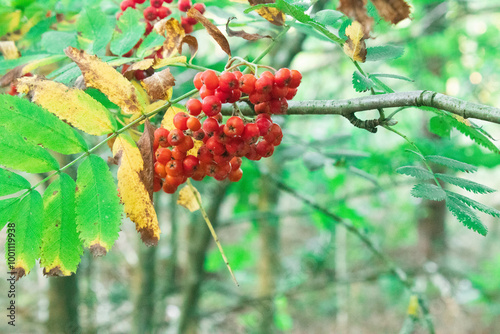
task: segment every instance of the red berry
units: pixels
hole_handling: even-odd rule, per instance
[[[183,12],[186,12],[191,8],[192,4],[190,0],[179,0],[178,5],[179,10]]]
[[[231,168],[232,170],[236,170],[236,169],[240,168],[240,167],[242,163],[242,159],[239,157],[234,157],[230,160]]]
[[[271,93],[273,85],[273,81],[270,77],[266,76],[261,76],[255,83],[255,91],[261,93]]]
[[[240,71],[237,71],[233,72],[233,73],[238,81],[238,83],[240,79],[243,75],[244,74]]]
[[[201,181],[206,176],[205,173],[205,167],[200,164],[191,177],[193,180],[197,181]]]
[[[182,17],[181,19],[181,23],[184,23],[188,25],[192,25],[193,26],[197,24],[198,22],[195,18],[191,17]]]
[[[186,151],[183,150],[179,148],[181,146],[175,146],[172,150],[172,158],[175,160],[179,160],[177,161],[183,160],[186,156]]]
[[[285,98],[288,92],[288,88],[284,86],[285,87],[281,87],[275,84],[274,85],[271,92],[271,94],[272,98],[276,99]]]
[[[201,124],[199,120],[195,117],[190,117],[187,121],[187,125],[188,129],[194,132],[199,131],[197,130],[201,129]]]
[[[239,80],[239,88],[243,93],[250,94],[254,92],[255,88],[255,84],[256,80],[257,80],[253,74],[244,74]]]
[[[183,175],[175,176],[167,175],[164,181],[174,187],[177,187],[186,181],[186,177]]]
[[[301,73],[299,71],[295,70],[291,70],[291,78],[288,86],[290,87],[288,88],[297,88],[300,84],[302,77]]]
[[[147,75],[146,76],[146,71],[140,70],[136,70],[138,71],[135,71],[134,75],[137,80],[141,81],[145,79]]]
[[[221,102],[219,98],[215,96],[211,95],[212,96],[208,96],[203,99],[202,109],[204,113],[208,116],[214,116],[220,112],[221,110]]]
[[[168,182],[165,182],[163,185],[163,189],[165,193],[171,194],[175,193],[178,187],[173,185]]]
[[[231,116],[227,121],[224,127],[224,132],[228,137],[232,137],[241,136],[245,127],[243,120],[240,117],[236,116]]]
[[[178,112],[174,117],[173,119],[173,123],[176,128],[183,131],[188,129],[187,122],[189,118],[189,115],[183,112]]]
[[[264,136],[264,139],[269,143],[274,143],[277,138],[282,138],[283,136],[281,128],[278,124],[274,123],[271,126],[271,127],[268,134]]]
[[[156,8],[150,6],[145,9],[144,8],[143,14],[145,19],[149,21],[152,21],[156,19],[157,17],[157,12]]]
[[[156,8],[160,8],[162,6],[163,2],[163,0],[150,0],[150,3],[152,7]]]
[[[195,76],[193,80],[194,85],[196,89],[200,90],[203,85],[203,83],[201,79],[202,74],[203,74],[202,72],[198,72]]]
[[[271,115],[272,114],[286,114],[286,112],[288,108],[288,104],[286,99],[282,99],[278,100],[271,100],[270,104],[269,102],[270,108]]]
[[[157,16],[161,19],[165,18],[171,15],[172,13],[172,11],[167,7],[159,7],[157,11]]]
[[[225,148],[223,144],[219,142],[215,136],[210,138],[209,138],[206,144],[206,147],[215,155],[220,155],[225,152]]]
[[[259,128],[260,134],[262,136],[264,136],[268,134],[270,130],[272,123],[269,119],[265,118],[261,117],[263,118],[257,118],[256,123]]]
[[[156,175],[155,174],[153,181],[153,192],[157,192],[161,190],[162,188],[163,183],[162,178]]]
[[[249,123],[245,125],[245,128],[241,136],[243,140],[250,144],[251,144],[255,143],[260,135],[260,131],[256,123]]]
[[[186,22],[185,18],[181,18],[181,24],[183,29],[186,34],[188,34],[192,33],[194,29],[193,30],[193,25],[190,24]]]
[[[250,145],[248,151],[245,155],[246,158],[250,160],[257,161],[261,159],[262,157],[257,153],[256,149],[256,145]]]
[[[228,178],[231,182],[237,182],[242,178],[243,172],[239,167],[238,169],[234,170],[233,170],[229,173]]]
[[[208,89],[204,84],[200,89],[199,91],[200,95],[201,98],[203,99],[208,96],[212,96],[216,93],[214,92],[216,91]]]
[[[135,0],[133,1],[137,4],[141,4],[145,2],[147,0]]]
[[[172,129],[169,134],[168,137],[168,141],[171,146],[176,146],[178,145],[184,140],[185,136],[183,132],[181,130],[177,129]]]
[[[274,146],[266,141],[267,140],[261,140],[256,146],[256,153],[263,157],[269,157],[273,154],[274,150]]]
[[[166,175],[165,165],[157,161],[154,165],[154,169],[156,174],[160,176],[162,178],[164,178]]]
[[[208,148],[204,145],[198,150],[197,156],[200,162],[207,163],[209,163],[213,161],[213,155]]]
[[[222,103],[228,103],[232,96],[232,93],[230,92],[224,91],[219,88],[215,91],[215,96],[217,96],[221,102]]]
[[[183,161],[183,166],[184,174],[187,176],[192,176],[198,167],[200,162],[198,158],[192,155],[188,155]]]
[[[255,113],[258,114],[264,114],[269,113],[271,112],[269,104],[269,102],[260,102],[262,103],[255,104],[254,109]]]
[[[289,82],[290,84],[291,76],[291,72],[290,70],[286,68],[282,68],[276,72],[274,76],[275,84],[280,87],[288,86]]]
[[[215,71],[211,70],[206,70],[201,76],[202,83],[210,90],[214,90],[219,87],[219,79]]]
[[[206,8],[204,4],[202,3],[197,3],[192,6],[202,14],[206,11]]]
[[[149,21],[146,21],[146,29],[144,35],[146,36],[150,34],[154,27],[153,26]]]
[[[162,127],[156,129],[154,133],[155,139],[158,138],[160,146],[165,147],[169,146],[168,140],[169,132],[168,130]]]
[[[189,151],[191,149],[194,147],[194,142],[191,136],[185,136],[184,139],[177,147],[181,150],[185,152]]]
[[[240,88],[239,87],[239,83],[236,77],[233,73],[229,72],[224,72],[220,75],[219,80],[219,86],[221,90],[230,92],[231,90]]]
[[[186,107],[191,115],[193,116],[197,116],[201,113],[202,109],[202,102],[197,99],[191,99],[187,101],[186,106]]]
[[[128,8],[134,8],[135,10],[135,2],[131,0],[125,0],[121,2],[120,7],[121,10],[124,11]]]
[[[170,160],[165,166],[166,173],[169,175],[174,176],[178,176],[182,175],[183,171],[183,168],[182,161],[176,160]]]
[[[238,89],[233,89],[232,92],[231,96],[228,100],[229,103],[234,103],[238,101],[241,97],[241,91]]]
[[[156,152],[156,157],[157,161],[165,165],[166,164],[171,160],[172,156],[172,152],[170,149],[161,147]]]
[[[192,138],[200,141],[204,139],[205,135],[205,133],[203,129],[200,129],[200,130],[193,132],[192,136],[194,137]]]
[[[228,153],[234,156],[235,155],[239,152],[243,151],[245,148],[245,143],[241,138],[235,137],[237,138],[232,138],[227,142],[225,146]]]
[[[289,100],[293,99],[297,92],[297,88],[288,88],[288,91],[286,96],[284,97],[288,100]]]
[[[207,118],[204,122],[202,126],[206,134],[210,136],[214,136],[212,135],[219,130],[219,124],[217,120],[213,118]]]

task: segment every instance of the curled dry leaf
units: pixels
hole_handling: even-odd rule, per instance
[[[199,210],[200,208],[198,201],[201,203],[201,198],[200,194],[194,186],[186,185],[179,191],[179,196],[177,201],[177,205],[178,204],[184,207],[192,212]],[[198,200],[196,198],[197,196]]]
[[[130,80],[134,77],[134,72],[138,70],[142,70],[144,71],[149,69],[153,67],[155,60],[150,58],[146,59],[144,59],[131,65],[127,69],[123,74],[124,77]]]
[[[190,35],[186,35],[188,36],[184,36],[179,46],[178,47],[178,53],[181,54],[182,52],[182,48],[183,44],[187,44],[189,47],[191,58],[192,59],[194,58],[198,50],[198,44],[197,40],[194,36]]]
[[[364,31],[362,26],[359,22],[355,21],[347,27],[345,32],[348,39],[344,45],[344,52],[351,58],[355,61],[364,62],[366,58],[367,51],[365,41],[365,36]]]
[[[144,168],[144,162],[142,158],[141,153],[131,138],[124,134],[122,134],[117,137],[113,146],[113,154],[119,166],[117,174],[118,181],[118,185],[126,214],[136,225],[136,229],[141,235],[142,241],[148,246],[156,245],[160,237],[160,230],[155,210],[147,189],[140,176]]]
[[[285,22],[285,14],[276,8],[268,7],[263,7],[256,10],[256,12],[262,17],[271,23],[278,26],[283,26]],[[248,1],[251,6],[254,6],[259,4],[274,3],[275,3],[275,0],[250,0]]]
[[[30,94],[33,102],[41,106],[61,119],[68,122],[75,127],[87,133],[98,136],[111,133],[116,130],[116,122],[108,110],[103,105],[81,90],[69,88],[63,84],[35,77],[24,77],[17,80],[17,90],[23,93]]]
[[[410,12],[410,8],[408,4],[403,0],[371,0],[380,15],[384,20],[393,24],[396,24],[404,19],[409,18]]]
[[[337,9],[346,15],[354,20],[359,22],[363,28],[365,38],[368,38],[374,21],[372,17],[368,16],[366,6],[367,0],[340,0]]]
[[[97,89],[104,93],[108,97],[110,101],[114,103],[120,107],[124,113],[131,114],[143,112],[144,107],[138,99],[136,90],[130,82],[110,65],[102,61],[96,56],[87,54],[86,52],[69,46],[65,51],[66,55],[72,59],[79,67],[85,79],[86,85]]]
[[[155,30],[161,35],[165,37],[165,40],[163,44],[163,57],[166,58],[170,57],[181,45],[183,39],[185,35],[185,32],[180,22],[173,18],[168,19],[164,19],[160,21],[155,24]]]
[[[143,170],[139,175],[145,187],[149,194],[151,202],[153,199],[153,187],[154,167],[153,150],[154,134],[155,128],[150,122],[147,118],[144,124],[144,131],[137,143],[137,145],[141,154],[144,164]]]
[[[203,25],[212,38],[218,43],[221,48],[227,55],[231,57],[231,52],[229,44],[227,40],[220,30],[209,20],[204,16],[196,9],[193,6],[187,13],[188,17],[194,18]]]
[[[168,90],[175,85],[175,79],[171,73],[169,68],[158,72],[147,78],[142,81],[142,85],[146,90],[151,100],[157,100],[166,98],[168,94]]]
[[[229,28],[229,24],[231,20],[236,19],[235,17],[231,17],[233,18],[229,18],[226,24],[226,32],[230,37],[237,36],[235,37],[240,37],[246,40],[252,41],[257,40],[264,38],[273,38],[269,35],[262,35],[255,33],[254,34],[248,33],[242,30],[240,30],[236,31]]]

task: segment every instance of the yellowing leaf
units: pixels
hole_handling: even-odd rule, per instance
[[[193,139],[194,143],[194,145],[192,149],[187,152],[187,155],[192,155],[196,157],[200,148],[204,144],[203,141]]]
[[[468,119],[466,119],[459,115],[453,114],[452,117],[453,117],[458,121],[470,127],[472,126],[472,125]]]
[[[158,33],[166,38],[163,44],[164,51],[162,57],[167,58],[172,55],[175,50],[178,50],[178,48],[185,35],[185,32],[180,23],[175,18],[171,18],[167,20],[165,19],[156,23],[154,28]]]
[[[156,59],[156,61],[152,68],[156,69],[161,68],[172,64],[176,64],[181,63],[185,64],[187,62],[187,58],[184,56],[177,56],[175,57],[171,57],[160,59]]]
[[[268,7],[263,7],[255,11],[259,14],[259,15],[271,23],[278,26],[283,26],[285,21],[285,14],[276,8]]]
[[[175,106],[171,106],[166,112],[163,118],[161,125],[166,129],[170,131],[171,130],[175,128],[173,121],[174,116],[179,112],[186,112],[185,110]]]
[[[131,81],[132,84],[136,90],[138,99],[141,105],[144,105],[144,107],[146,110],[150,103],[149,97],[147,93],[140,83],[136,81]],[[133,116],[139,117],[141,115],[137,114]]]
[[[147,246],[156,245],[160,237],[160,230],[156,214],[148,192],[140,176],[144,168],[144,161],[138,148],[132,139],[128,135],[122,134],[117,137],[113,146],[113,155],[119,166],[117,175],[118,181],[118,186],[127,216],[136,224],[136,229],[141,235],[141,239]]]
[[[24,77],[18,80],[17,90],[23,93],[31,93],[32,97],[32,101],[46,109],[61,119],[66,121],[75,127],[83,131],[93,135],[102,135],[111,133],[116,130],[116,123],[109,111],[101,104],[83,91],[76,89],[69,88],[63,84],[39,78],[35,77]]]
[[[15,59],[20,57],[20,54],[14,42],[12,41],[0,41],[0,50],[5,60],[11,59]]]
[[[179,197],[176,203],[186,208],[192,212],[199,210],[200,208],[198,201],[201,203],[201,198],[200,194],[194,186],[186,185],[179,191]],[[195,198],[198,197],[198,200]],[[193,191],[194,189],[195,193]]]
[[[366,46],[364,39],[365,34],[362,25],[357,21],[353,21],[346,29],[345,33],[348,39],[344,45],[344,52],[351,58],[355,61],[365,62],[366,58],[367,51]]]
[[[86,85],[97,89],[104,93],[110,100],[121,108],[123,112],[129,114],[142,113],[145,107],[138,99],[136,90],[130,82],[110,65],[102,61],[96,56],[87,54],[86,52],[72,47],[68,47],[65,52],[80,68],[84,77]]]
[[[144,79],[142,82],[143,87],[145,88],[151,100],[155,100],[164,99],[168,94],[168,90],[175,85],[175,80],[173,76],[170,72],[169,67],[159,72],[157,72],[153,75],[149,77]]]
[[[419,307],[418,298],[415,294],[410,297],[410,301],[408,307],[407,314],[411,316],[418,317],[418,313]]]

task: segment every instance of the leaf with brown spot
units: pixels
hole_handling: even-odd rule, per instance
[[[117,137],[113,147],[113,153],[118,162],[119,166],[117,174],[118,182],[118,186],[122,200],[124,204],[127,215],[136,225],[136,230],[141,234],[141,238],[144,243],[149,246],[156,245],[160,237],[160,231],[157,216],[147,190],[140,176],[145,165],[140,152],[133,140],[128,135],[122,134]]]
[[[368,16],[366,7],[367,0],[340,0],[337,9],[349,17],[358,22],[362,25],[365,37],[368,38],[374,21],[372,17]]]
[[[171,73],[169,67],[159,72],[157,72],[153,75],[149,77],[144,79],[142,82],[143,87],[145,88],[151,100],[155,100],[164,99],[168,94],[168,90],[175,85],[175,79]]]
[[[138,98],[136,90],[132,84],[122,75],[111,66],[101,60],[96,56],[87,54],[86,52],[69,46],[65,51],[66,55],[72,59],[78,66],[81,70],[87,86],[98,89],[108,97],[110,101],[114,103],[120,107],[124,113],[131,114],[142,113],[145,107]]]
[[[229,44],[226,38],[222,33],[211,21],[201,14],[198,10],[193,7],[187,13],[188,17],[194,18],[203,25],[212,38],[218,43],[221,48],[227,55],[231,57],[231,52]]]
[[[261,7],[255,11],[262,17],[274,25],[283,26],[285,22],[285,16],[283,12],[276,8],[270,7]],[[275,0],[248,0],[249,4],[252,6],[263,4],[275,3]]]
[[[181,47],[183,38],[185,37],[185,32],[180,22],[173,18],[167,19],[169,20],[164,19],[155,24],[155,30],[161,35],[165,37],[165,40],[163,44],[163,57],[166,58],[170,57],[173,53]]]
[[[198,43],[197,39],[193,36],[191,35],[187,35],[186,37],[185,35],[178,47],[178,53],[181,54],[182,54],[182,48],[183,44],[187,44],[189,47],[191,56],[190,61],[194,58],[198,50]]]
[[[408,4],[403,0],[371,0],[380,15],[384,20],[393,24],[396,24],[404,19],[409,18],[410,12],[410,8]]]
[[[130,80],[134,77],[134,75],[135,71],[140,70],[141,70],[145,71],[152,68],[156,60],[149,58],[148,59],[144,59],[131,65],[127,69],[123,74],[124,77]]]
[[[201,203],[201,198],[200,194],[194,186],[186,185],[179,191],[179,196],[177,202],[177,203],[192,212],[196,211],[200,209],[200,204],[199,206],[198,201]],[[197,196],[198,200],[196,199]]]
[[[242,30],[240,30],[236,31],[229,28],[229,24],[231,20],[236,19],[235,17],[231,17],[233,18],[228,18],[228,20],[226,24],[226,33],[231,37],[235,36],[238,37],[242,38],[246,40],[253,41],[258,40],[264,38],[272,38],[271,36],[267,35],[261,35],[256,33],[252,34],[246,32]]]
[[[150,122],[147,118],[144,124],[144,131],[137,143],[140,152],[144,162],[144,167],[141,173],[140,172],[140,177],[145,186],[145,187],[149,194],[151,201],[153,200],[153,188],[154,166],[153,150],[154,134],[155,128]]]
[[[354,21],[347,27],[345,32],[348,39],[344,45],[344,52],[351,58],[355,61],[364,62],[366,59],[367,50],[366,47],[364,33],[362,25],[358,22]]]

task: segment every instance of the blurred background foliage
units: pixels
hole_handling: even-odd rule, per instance
[[[176,196],[162,194],[155,199],[163,235],[157,248],[146,248],[140,241],[133,224],[126,218],[116,245],[106,257],[93,259],[87,250],[76,275],[68,278],[43,278],[40,268],[18,282],[16,333],[397,333],[406,325],[410,293],[375,255],[324,211],[338,215],[364,233],[407,274],[410,282],[426,296],[437,333],[495,333],[500,331],[500,254],[498,221],[486,215],[480,216],[490,232],[485,238],[463,227],[445,208],[443,203],[417,199],[410,196],[413,180],[395,173],[397,167],[420,162],[401,138],[383,129],[375,134],[356,128],[340,116],[306,116],[277,117],[286,134],[274,157],[257,162],[243,161],[244,178],[234,185],[212,181],[195,182],[241,286],[235,287],[199,213],[191,214],[175,204]],[[411,0],[412,18],[394,27],[379,19],[371,4],[368,9],[377,21],[368,46],[391,44],[404,47],[404,55],[392,61],[362,63],[365,72],[399,74],[414,81],[380,79],[395,91],[426,89],[489,105],[500,106],[500,78],[498,50],[500,6],[497,0]],[[288,67],[300,70],[304,78],[295,100],[344,99],[368,94],[355,92],[351,85],[354,66],[341,49],[302,24],[296,24],[260,63],[276,67]],[[16,43],[24,56],[56,52],[76,43],[74,31],[78,31],[78,12],[89,6],[97,6],[114,25],[120,2],[105,0],[71,1],[0,0],[0,17],[19,16],[18,27],[6,26],[8,20],[0,19],[0,34],[25,29]],[[429,132],[431,112],[411,107],[397,114],[397,129],[414,140],[425,154],[438,154],[479,166],[479,173],[465,177],[500,190],[499,156],[483,149],[454,129],[446,139]],[[233,26],[274,36],[281,30],[253,14],[243,14],[247,3],[226,1],[206,1],[207,16],[223,27],[228,17],[236,17]],[[226,58],[203,30],[193,32],[201,46],[193,63],[222,71]],[[266,39],[254,42],[230,38],[233,54],[253,59],[271,42]],[[192,79],[196,71],[174,67],[175,82],[174,97],[193,89]],[[494,194],[480,197],[481,202],[500,209],[500,197]],[[498,125],[476,122],[496,139],[500,137]],[[318,1],[312,10],[337,8],[338,1]],[[41,74],[47,74],[70,61],[41,68]],[[415,333],[427,332],[422,320],[415,321]],[[331,26],[335,33],[346,17]],[[1,332],[11,331],[2,320]],[[110,156],[110,151],[101,150],[102,157]],[[54,35],[55,30],[68,33]],[[0,68],[2,75],[9,69]]]

